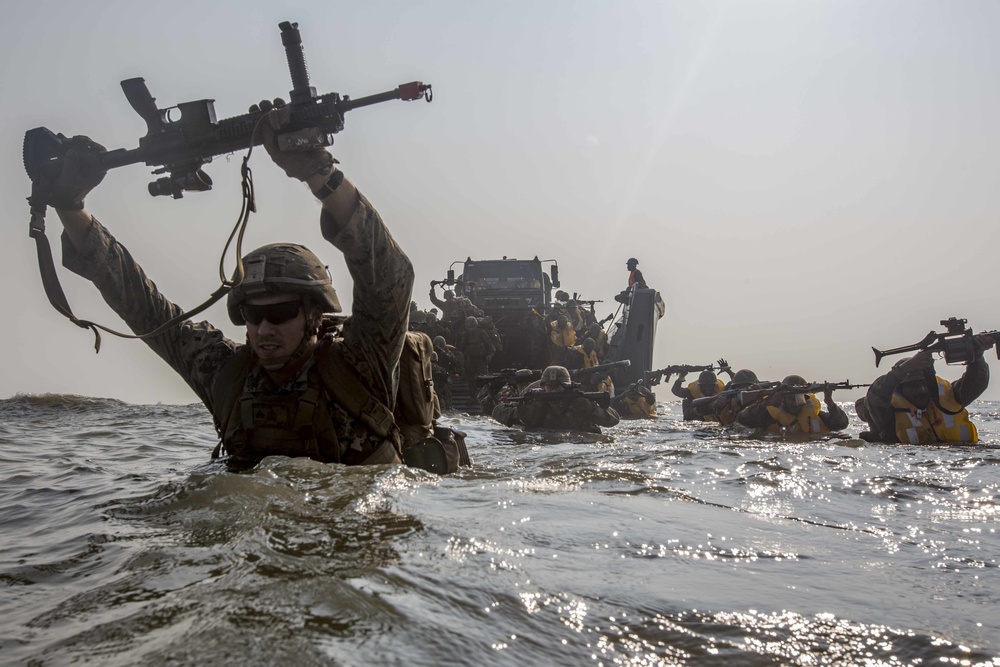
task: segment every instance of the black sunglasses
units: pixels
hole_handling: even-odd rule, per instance
[[[266,319],[271,325],[279,325],[296,317],[303,305],[301,301],[291,301],[262,305],[241,304],[238,308],[245,322],[256,326]]]

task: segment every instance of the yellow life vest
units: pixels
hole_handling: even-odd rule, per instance
[[[557,322],[550,322],[550,339],[553,345],[560,348],[565,347],[567,348],[572,347],[576,344],[576,334],[574,329],[569,325],[563,328],[559,328]]]
[[[713,413],[699,414],[694,414],[694,410],[689,407],[684,409],[686,413],[685,420],[697,420],[715,422],[719,422],[719,416]],[[702,392],[701,385],[696,381],[688,384],[687,387],[691,394],[691,398],[684,400],[688,402],[707,396]],[[721,380],[717,380],[716,386],[717,388],[715,393],[711,394],[711,396],[717,395],[724,390],[725,385]]]
[[[635,392],[628,392],[622,397],[622,401],[630,415],[636,417],[642,417],[646,418],[655,416],[654,402],[651,402],[644,396]]]
[[[896,435],[899,442],[911,444],[929,444],[945,442],[963,442],[974,444],[978,442],[978,435],[976,427],[970,420],[968,411],[955,400],[951,383],[937,376],[938,402],[931,401],[925,410],[919,410],[899,393],[894,391],[891,401],[895,414]]]
[[[583,358],[583,368],[589,368],[598,365],[600,363],[596,352],[587,353],[584,349],[582,345],[576,345],[573,349],[580,353]]]
[[[702,391],[699,383],[696,381],[688,384],[687,388],[691,393],[693,399],[701,398],[705,396]],[[721,380],[717,380],[716,386],[718,391],[711,395],[716,395],[724,390],[725,385]]]
[[[820,401],[812,394],[806,394],[806,402],[795,415],[777,406],[767,406],[767,411],[776,422],[768,428],[768,432],[773,433],[798,434],[816,434],[827,433],[831,431],[820,418],[821,406]]]

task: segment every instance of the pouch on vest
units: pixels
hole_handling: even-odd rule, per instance
[[[434,425],[434,437],[427,437],[404,447],[403,458],[406,465],[419,468],[438,474],[448,474],[456,472],[460,466],[471,466],[471,462],[465,442],[465,433],[445,427]]]

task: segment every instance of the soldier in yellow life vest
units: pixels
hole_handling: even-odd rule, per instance
[[[596,350],[596,342],[590,337],[584,339],[582,344],[574,347],[574,350],[581,354],[583,359],[582,368],[590,368],[596,366],[600,363]]]
[[[759,388],[758,379],[755,373],[748,369],[741,369],[734,374],[731,381],[725,385],[725,390],[715,401],[711,403],[707,411],[715,416],[721,425],[726,426],[736,422],[739,414],[744,408],[737,390],[746,390]]]
[[[817,435],[842,430],[848,426],[849,420],[843,409],[833,401],[833,389],[827,389],[824,393],[824,401],[827,408],[826,412],[822,411],[820,402],[814,394],[785,389],[791,387],[808,385],[805,379],[797,375],[790,375],[783,379],[781,387],[768,398],[746,408],[739,415],[738,420],[741,425],[756,429],[765,429],[770,433],[780,433],[788,435]]]
[[[571,365],[573,369],[581,368],[585,369],[597,366],[601,363],[596,351],[597,346],[595,341],[591,338],[586,338],[581,345],[574,346],[572,350],[580,355],[578,358],[580,363]],[[609,373],[599,371],[586,375],[581,381],[583,390],[589,392],[607,392],[614,396],[614,385]]]
[[[883,441],[913,444],[956,443],[975,443],[979,441],[976,427],[971,421],[966,407],[984,392],[989,383],[989,367],[982,354],[995,344],[989,336],[973,336],[974,360],[968,364],[961,378],[952,383],[935,375],[932,351],[924,350],[909,358],[897,362],[890,372],[874,381],[866,397],[868,411]]]
[[[556,320],[550,323],[550,328],[549,337],[551,345],[551,360],[553,365],[561,365],[565,364],[569,354],[573,353],[571,349],[576,345],[576,333],[565,316],[561,316]]]
[[[612,398],[611,405],[623,419],[650,418],[655,418],[655,412],[656,398],[654,393],[640,381],[631,385],[623,391]]]
[[[684,420],[718,421],[718,417],[708,409],[695,409],[692,404],[695,399],[719,395],[724,390],[725,384],[714,372],[706,370],[700,373],[698,380],[690,383],[685,386],[686,372],[681,372],[671,389],[672,393],[676,396],[682,398],[682,411]],[[733,373],[724,359],[719,359],[720,369],[733,377]]]

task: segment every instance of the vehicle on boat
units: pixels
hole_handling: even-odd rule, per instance
[[[456,297],[466,297],[487,316],[491,317],[503,342],[503,349],[491,359],[490,372],[521,368],[540,369],[547,365],[549,356],[547,323],[551,314],[562,305],[553,299],[553,289],[560,287],[558,262],[553,259],[541,260],[536,256],[528,260],[510,258],[455,261],[449,266],[446,279],[430,283],[453,290]],[[609,343],[608,352],[603,362],[630,360],[630,366],[615,369],[612,378],[617,386],[625,387],[641,379],[644,373],[652,370],[653,352],[657,323],[665,312],[664,303],[656,289],[640,288],[636,285],[616,295],[615,300],[620,304],[618,312],[605,320]],[[603,302],[582,299],[575,292],[572,300],[595,316],[595,304]],[[456,276],[455,265],[461,265],[461,273]]]

